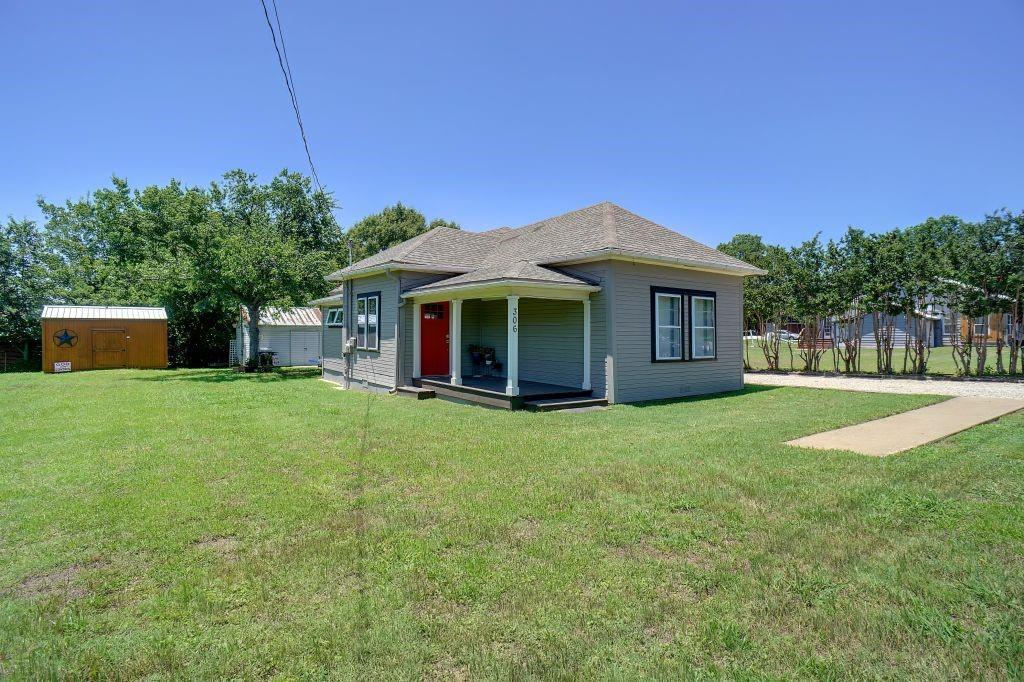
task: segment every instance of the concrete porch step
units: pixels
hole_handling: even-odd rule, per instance
[[[603,407],[608,405],[607,399],[601,398],[558,397],[533,400],[525,400],[523,407],[530,411],[549,411]]]
[[[399,386],[396,391],[397,395],[413,398],[419,400],[436,398],[436,394],[434,390],[415,386]]]

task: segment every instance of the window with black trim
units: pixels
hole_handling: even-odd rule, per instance
[[[716,293],[711,291],[652,286],[650,290],[651,362],[656,363],[685,362],[717,359],[716,298]]]
[[[357,315],[356,328],[357,349],[379,351],[379,314],[380,296],[378,291],[373,293],[359,294],[356,298],[356,311]]]
[[[691,298],[690,318],[691,336],[691,359],[711,359],[716,357],[716,301],[714,297],[694,295]]]
[[[656,291],[654,295],[655,331],[655,359],[660,360],[683,360],[683,333],[682,320],[683,300],[681,294]]]
[[[327,310],[325,322],[326,326],[331,327],[342,327],[344,324],[343,308],[331,308]]]

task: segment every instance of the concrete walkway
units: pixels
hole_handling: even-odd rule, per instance
[[[1024,400],[976,397],[956,397],[951,400],[888,417],[788,441],[787,445],[826,450],[845,450],[867,455],[882,456],[893,454],[935,441],[1024,408]]]
[[[858,377],[747,373],[744,380],[748,384],[755,384],[888,393],[986,397],[1024,400],[1024,383],[988,381],[956,381],[937,379],[922,379],[866,378]]]

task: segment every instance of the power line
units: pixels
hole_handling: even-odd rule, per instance
[[[303,123],[292,77],[290,66],[288,61],[280,19],[276,4],[276,0],[272,0],[275,20],[278,28],[275,32],[274,24],[271,20],[270,13],[266,4],[265,0],[260,0],[268,27],[270,31],[274,47],[282,74],[285,80],[307,158],[313,179],[320,193],[324,191],[313,161]],[[280,35],[280,48],[278,42],[278,35]]]

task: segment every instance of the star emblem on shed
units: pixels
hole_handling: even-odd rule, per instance
[[[76,345],[78,339],[78,335],[72,331],[65,328],[55,333],[53,337],[55,344],[59,347],[72,347]]]

